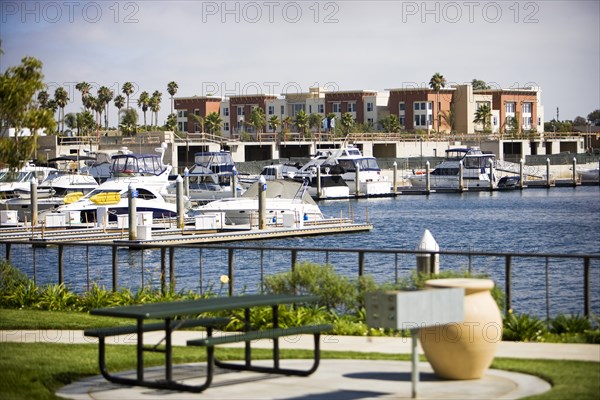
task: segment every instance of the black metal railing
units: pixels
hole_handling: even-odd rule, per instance
[[[437,259],[443,270],[454,269],[490,275],[505,292],[505,311],[512,310],[516,297],[522,298],[525,291],[544,291],[544,300],[538,300],[547,317],[550,317],[552,289],[559,290],[555,297],[565,297],[564,301],[578,303],[577,312],[589,316],[600,307],[600,295],[597,289],[600,272],[600,254],[505,253],[481,251],[449,251],[429,252],[401,249],[374,249],[283,247],[272,247],[245,245],[164,245],[136,243],[133,249],[126,243],[84,243],[60,242],[49,245],[43,241],[26,241],[0,241],[0,255],[27,274],[37,283],[45,276],[45,283],[65,284],[82,291],[89,291],[91,284],[101,282],[108,284],[116,291],[121,287],[133,288],[148,285],[159,286],[162,291],[182,289],[197,290],[202,293],[210,282],[218,282],[218,271],[227,272],[229,295],[250,290],[248,286],[259,268],[259,288],[263,288],[266,266],[272,273],[292,270],[298,262],[307,261],[332,265],[346,275],[358,277],[372,275],[385,283],[395,283],[410,276],[415,269],[416,258],[426,256],[432,263]],[[190,271],[196,271],[197,264],[197,281],[190,285]],[[237,277],[243,269],[246,275],[245,282],[237,283]],[[206,263],[213,267],[212,278],[206,276]],[[95,278],[90,275],[91,268],[98,268]],[[140,273],[141,285],[133,280]],[[568,283],[552,281],[563,280],[568,273]],[[152,264],[156,268],[154,272],[146,268]],[[121,279],[121,272],[126,273],[128,279]],[[528,308],[526,304],[519,304],[520,309]],[[151,281],[158,274],[158,283]],[[176,284],[178,279],[183,280],[181,285]],[[71,283],[67,284],[66,272]],[[106,259],[110,253],[110,262]]]

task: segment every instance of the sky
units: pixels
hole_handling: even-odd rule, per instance
[[[176,96],[299,93],[317,85],[332,90],[379,90],[417,86],[426,88],[433,73],[440,72],[447,81],[447,85],[469,83],[476,77],[494,88],[541,86],[546,121],[556,117],[558,107],[560,120],[583,116],[600,107],[600,0],[578,1],[302,1],[84,1],[70,0],[48,1],[4,1],[0,2],[0,38],[4,54],[0,56],[0,73],[18,64],[25,55],[41,59],[46,83],[51,94],[61,85],[70,93],[70,101],[65,113],[81,111],[81,94],[74,88],[77,82],[86,81],[96,88],[106,85],[118,94],[124,82],[131,81],[136,89],[133,99],[142,91],[164,93],[158,121],[164,122],[171,108],[167,84],[174,80],[179,86]],[[117,113],[111,102],[110,125],[116,126]]]

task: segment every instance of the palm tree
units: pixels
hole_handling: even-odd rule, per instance
[[[481,123],[483,126],[483,131],[488,133],[491,129],[491,121],[492,113],[490,107],[488,103],[485,103],[480,105],[476,111],[475,116],[473,123]]]
[[[38,93],[37,99],[40,110],[41,109],[47,108],[48,102],[50,99],[48,92],[44,90],[43,90]]]
[[[126,98],[126,105],[128,109],[129,107],[129,96],[133,93],[134,89],[133,84],[130,82],[125,82],[122,87],[122,93],[125,94]]]
[[[198,124],[202,133],[204,133],[204,130],[206,122],[205,118],[199,115],[193,114],[188,114],[188,116],[192,121],[193,122]],[[170,114],[173,115],[175,114]]]
[[[387,133],[396,133],[400,131],[399,117],[394,114],[392,114],[380,120],[379,122],[382,127],[383,131]]]
[[[297,114],[294,119],[294,124],[297,128],[298,130],[303,136],[304,137],[307,133],[309,129],[309,117],[304,110],[300,110]]]
[[[249,119],[250,125],[254,127],[257,133],[262,133],[266,124],[266,118],[264,110],[260,107],[255,107],[251,112]]]
[[[205,119],[205,124],[208,130],[211,134],[216,135],[220,134],[222,121],[218,112],[213,112],[209,114],[208,114]]]
[[[177,117],[175,113],[171,113],[173,114],[169,114],[166,120],[165,125],[166,130],[170,131],[177,132]]]
[[[127,108],[123,110],[120,110],[119,114],[120,120],[119,128],[123,133],[124,135],[129,136],[135,134],[137,131],[137,127],[138,115],[135,109]]]
[[[167,92],[170,94],[171,98],[171,114],[173,114],[174,102],[173,98],[176,93],[177,93],[178,87],[177,83],[173,81],[172,81],[168,83],[167,88]]]
[[[285,133],[289,132],[289,129],[293,122],[292,118],[288,115],[289,116],[284,117],[282,123],[283,128],[284,132]]]
[[[309,126],[312,128],[316,128],[318,133],[320,134],[322,123],[324,118],[323,115],[316,113],[312,113],[309,117]]]
[[[60,87],[55,90],[54,97],[54,99],[59,109],[60,107],[59,119],[62,123],[61,130],[61,132],[64,131],[64,109],[69,101],[69,97],[67,91],[62,87]]]
[[[272,115],[274,116],[271,116],[268,122],[268,124],[269,128],[273,130],[273,132],[276,132],[278,127],[281,125],[281,122],[278,116],[276,115]]]
[[[146,113],[148,109],[150,100],[150,97],[148,93],[149,92],[143,91],[140,95],[137,102],[138,107],[142,109],[142,111],[144,114],[144,124],[145,128],[147,126],[146,119]]]
[[[108,130],[108,107],[109,103],[113,98],[114,94],[112,90],[105,86],[101,86],[98,90],[97,97],[98,95],[98,100],[103,103],[104,107],[105,121],[105,129]]]
[[[86,110],[90,108],[87,105],[90,103],[86,103],[86,97],[88,97],[91,89],[91,85],[89,83],[85,82],[81,82],[76,84],[75,88],[81,92],[82,98],[82,102]]]
[[[456,116],[454,102],[451,102],[449,111],[442,111],[441,114],[442,119],[444,120],[447,125],[451,127],[451,132],[454,132],[455,130]]]
[[[437,120],[437,131],[439,131],[440,122],[439,117],[439,93],[441,89],[445,87],[446,83],[446,79],[437,71],[431,78],[429,84],[430,88],[436,92],[436,104],[434,108],[436,114],[434,118]]]
[[[114,104],[115,106],[118,110],[118,116],[120,116],[121,109],[124,107],[125,103],[125,98],[121,95],[117,95],[114,100]],[[119,128],[117,125],[117,130],[119,130]]]
[[[160,109],[160,105],[162,100],[162,93],[157,90],[153,92],[149,105],[151,110],[154,114],[155,118],[155,126],[158,127],[158,113]]]
[[[91,96],[89,96],[92,101],[92,105],[91,107],[96,113],[96,127],[97,131],[98,131],[102,124],[101,125],[102,118],[102,114],[105,108],[105,103],[99,97],[95,98]]]
[[[355,121],[352,115],[353,114],[349,112],[345,112],[342,116],[340,123],[344,130],[344,132],[347,136],[350,132],[351,128],[355,125]]]

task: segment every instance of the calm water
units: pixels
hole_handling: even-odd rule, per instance
[[[518,258],[519,254],[553,253],[578,254],[600,254],[600,189],[596,187],[573,188],[533,189],[492,193],[436,194],[429,196],[402,196],[391,198],[320,202],[321,210],[328,217],[353,214],[358,221],[364,221],[368,212],[368,220],[375,226],[372,231],[363,233],[249,242],[247,246],[324,248],[332,251],[328,254],[309,252],[299,253],[298,259],[333,264],[338,272],[355,278],[357,274],[356,255],[334,253],[336,248],[415,249],[425,229],[429,229],[443,250],[504,252],[513,254],[513,309],[546,316],[546,268],[548,272],[549,314],[583,312],[583,288],[582,261]],[[177,289],[228,291],[219,282],[219,276],[227,273],[227,252],[214,250],[180,249],[175,252]],[[65,252],[65,280],[68,287],[85,291],[88,273],[90,280],[111,287],[111,249],[79,248],[68,247]],[[259,291],[261,275],[290,270],[290,252],[241,250],[235,253],[235,292]],[[135,289],[142,285],[155,284],[159,281],[160,250],[133,251],[119,250],[119,285]],[[35,258],[37,284],[57,281],[57,251],[53,248],[32,250],[25,246],[13,246],[12,261],[32,277]],[[415,268],[415,256],[367,255],[364,273],[374,276],[378,282],[392,282],[397,278],[408,277]],[[503,257],[473,257],[471,267],[474,271],[487,274],[502,288],[505,282]],[[592,260],[592,310],[600,314],[600,263]],[[468,258],[441,255],[439,269],[466,269],[469,264]]]

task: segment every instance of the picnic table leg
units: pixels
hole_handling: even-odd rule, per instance
[[[251,345],[250,341],[246,341],[245,344],[245,363],[246,367],[250,367],[251,365]],[[250,310],[251,309],[247,308],[244,311],[244,330],[247,332],[251,330],[250,317]]]
[[[140,384],[144,381],[144,363],[143,350],[144,352],[143,345],[143,319],[137,319],[137,380]]]
[[[172,332],[171,319],[166,317],[165,322],[165,347],[166,345],[165,352],[165,377],[167,382],[173,381],[172,380]]]
[[[274,367],[275,369],[279,369],[280,363],[279,342],[279,338],[275,337],[277,338],[273,338],[273,357]],[[278,319],[278,305],[273,305],[272,308],[272,312],[273,328],[275,329],[279,328]]]

